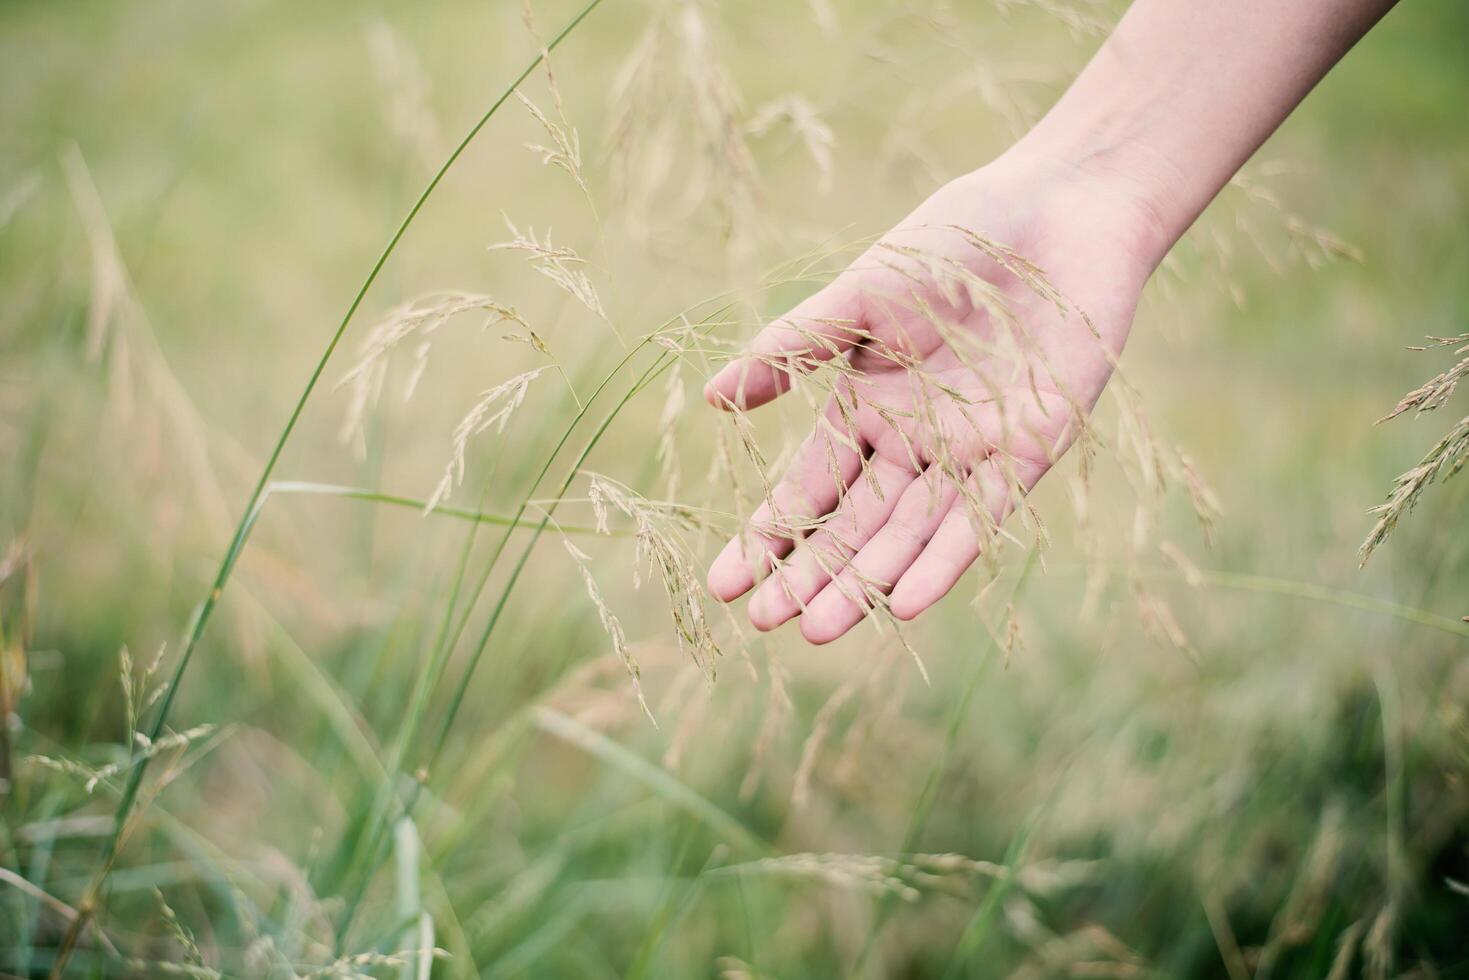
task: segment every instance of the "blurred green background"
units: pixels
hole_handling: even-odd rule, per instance
[[[594,534],[584,474],[556,513],[629,641],[657,728],[641,713],[577,567],[552,531],[537,541],[481,659],[473,651],[529,532],[516,530],[478,605],[465,603],[502,529],[336,495],[273,493],[181,688],[169,722],[180,744],[153,752],[139,813],[69,963],[77,975],[636,977],[1469,976],[1469,553],[1463,480],[1438,487],[1362,571],[1356,558],[1371,506],[1459,415],[1372,423],[1450,359],[1404,346],[1469,330],[1468,6],[1456,0],[1405,2],[1322,84],[1188,236],[1149,289],[1124,364],[1160,443],[1182,447],[1224,511],[1208,541],[1178,485],[1156,494],[1104,452],[1086,533],[1057,473],[1035,495],[1052,543],[1038,562],[1016,547],[906,632],[933,679],[927,685],[890,631],[807,648],[793,629],[754,638],[708,609],[724,655],[705,672],[679,647],[659,582],[638,582],[632,543]],[[260,470],[341,313],[416,195],[468,127],[539,50],[519,3],[139,2],[10,2],[0,7],[0,669],[7,717],[0,866],[0,974],[46,975],[104,851],[129,764],[130,715],[167,674]],[[425,499],[443,474],[456,423],[481,391],[554,358],[582,399],[622,355],[612,331],[514,254],[485,248],[529,227],[585,255],[612,324],[634,339],[691,310],[732,342],[812,288],[777,271],[884,230],[940,183],[995,156],[1058,95],[1119,11],[1103,3],[734,4],[606,0],[551,57],[565,116],[579,137],[588,192],[530,148],[549,136],[512,98],[445,177],[373,287],[275,475]],[[705,476],[732,433],[698,398],[700,363],[691,357],[628,400],[582,468],[716,512],[715,527],[678,534],[700,568],[759,485],[743,462],[740,501]],[[462,316],[439,329],[412,399],[400,397],[415,356],[399,351],[356,446],[338,438],[351,394],[338,386],[374,320],[399,301],[452,288],[514,304],[549,355]],[[531,481],[578,408],[558,373],[544,374],[504,431],[473,439],[455,506],[538,517],[576,457],[563,452],[540,490]],[[773,466],[801,428],[801,405],[765,412],[757,433]],[[415,688],[427,683],[423,731],[445,725],[443,752],[403,735]],[[575,431],[574,450],[653,356],[645,351]],[[426,676],[451,607],[469,619],[440,676]],[[577,12],[570,3],[536,0],[535,27],[544,41]],[[1320,261],[1317,228],[1355,247],[1362,261]],[[553,119],[555,99],[541,70],[524,90]]]

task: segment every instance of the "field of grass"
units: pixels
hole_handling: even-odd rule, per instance
[[[710,368],[943,182],[994,157],[1057,96],[1119,11],[1105,2],[734,3],[603,0],[537,65],[585,0],[514,3],[74,2],[0,6],[0,976],[452,977],[1469,977],[1469,586],[1468,481],[1436,483],[1361,569],[1372,508],[1465,412],[1463,393],[1436,412],[1372,424],[1462,353],[1404,348],[1469,332],[1468,8],[1459,0],[1405,2],[1336,70],[1205,215],[1149,286],[1123,366],[1134,398],[1103,399],[1100,450],[1083,509],[1070,458],[1032,496],[1048,544],[1016,520],[1012,540],[924,618],[811,648],[792,627],[761,635],[701,596],[702,571],[803,433],[810,408],[793,397],[737,426],[698,396]],[[287,423],[344,313],[393,241],[292,428]],[[423,188],[523,69],[525,97],[507,97],[423,200]],[[484,392],[480,432],[459,428]]]

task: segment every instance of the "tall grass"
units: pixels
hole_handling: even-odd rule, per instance
[[[273,473],[309,399],[368,292],[428,199],[476,136],[520,86],[567,36],[602,2],[591,0],[539,53],[472,126],[434,174],[389,239],[354,296],[317,361],[271,451],[244,508],[244,512],[223,555],[209,591],[192,618],[180,654],[157,709],[148,734],[148,743],[157,743],[164,730],[183,677],[260,514]],[[151,757],[145,753],[131,764],[114,819],[114,828],[105,845],[97,871],[77,906],[77,913],[63,938],[52,971],[52,977],[62,977],[77,940],[94,913],[108,874],[126,837],[129,821]]]
[[[142,648],[170,584],[154,571],[125,591],[56,556],[192,554],[193,538],[160,532],[171,496],[99,452],[89,481],[68,441],[26,471],[77,530],[60,536],[43,521],[0,558],[0,705],[6,712],[0,890],[0,968],[27,975],[354,976],[1391,976],[1454,968],[1469,780],[1462,653],[1469,626],[1441,610],[1466,567],[1451,544],[1403,523],[1422,560],[1348,578],[1338,531],[1359,517],[1352,491],[1400,468],[1394,456],[1328,464],[1300,434],[1252,429],[1247,468],[1217,393],[1348,432],[1354,390],[1378,399],[1398,382],[1326,360],[1309,332],[1272,345],[1247,329],[1305,295],[1301,268],[1362,255],[1292,211],[1265,172],[1242,179],[1163,273],[1147,326],[1202,320],[1231,329],[1137,349],[1072,458],[1007,527],[979,514],[992,547],[970,590],[903,630],[882,616],[882,583],[859,584],[876,620],[830,654],[748,631],[702,597],[703,560],[760,502],[844,368],[817,365],[778,409],[720,419],[684,406],[751,325],[769,321],[873,242],[830,224],[884,227],[916,194],[1028,119],[1071,68],[1054,52],[1106,28],[1096,4],[1002,4],[1003,11],[814,4],[763,10],[668,2],[604,13],[598,38],[579,33],[593,0],[546,42],[521,13],[540,53],[479,119],[406,210],[248,481],[249,501],[175,659]],[[219,523],[214,467],[241,469],[183,394],[141,312],[140,247],[124,227],[115,236],[79,150],[67,167],[93,259],[82,286],[23,287],[0,265],[12,311],[40,295],[74,325],[51,350],[45,395],[21,400],[37,428],[78,429],[77,391],[98,388],[130,462],[179,453],[202,524]],[[499,182],[475,194],[509,213],[489,290],[439,290],[388,309],[341,372],[347,438],[366,456],[354,472],[324,448],[302,478],[280,473],[286,443],[300,444],[364,305],[455,266],[447,247],[415,271],[401,244],[490,119],[525,138],[550,190]],[[395,185],[426,162],[428,77],[455,78],[452,58],[413,68],[413,46],[379,23],[367,35],[397,145],[380,154]],[[966,231],[973,248],[1023,284],[1017,294],[1074,318],[1068,299],[1008,244]],[[888,260],[914,263],[1006,317],[1002,298],[918,249],[887,248]],[[457,358],[460,329],[477,317],[513,354]],[[166,437],[126,409],[132,389],[159,393]],[[607,99],[604,142],[579,129],[588,88]],[[1404,402],[1420,412],[1452,393],[1453,369]],[[1018,324],[972,356],[1004,356],[1025,344]],[[73,622],[94,601],[111,617],[95,637]],[[26,432],[0,393],[0,442]],[[804,537],[822,524],[777,517],[768,530]],[[1366,265],[1321,273],[1337,285],[1376,274]],[[75,505],[63,490],[83,481],[105,489]],[[1383,216],[1358,200],[1351,231]],[[579,58],[549,62],[574,30]],[[230,656],[196,656],[207,631]],[[0,207],[0,255],[18,254],[9,233]]]

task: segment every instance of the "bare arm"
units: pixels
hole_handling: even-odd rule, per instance
[[[1045,118],[1015,148],[1015,152],[1063,160],[1109,181],[1129,186],[1158,218],[1158,262],[1212,199],[1335,64],[1392,7],[1396,0],[1136,0],[1103,46]]]
[[[1064,96],[1032,131],[999,159],[942,187],[834,281],[758,334],[745,353],[716,374],[705,392],[712,404],[728,409],[750,409],[781,395],[798,372],[822,370],[831,381],[828,407],[783,478],[710,568],[709,589],[726,602],[755,588],[748,612],[756,627],[768,630],[799,616],[806,639],[824,643],[850,630],[878,602],[908,620],[944,596],[988,544],[993,531],[1076,437],[1076,420],[1093,408],[1127,339],[1141,290],[1163,257],[1209,202],[1324,74],[1391,7],[1391,0],[1138,0]],[[1088,329],[1044,300],[988,242],[1002,243],[1042,270],[1050,284],[1086,315]]]

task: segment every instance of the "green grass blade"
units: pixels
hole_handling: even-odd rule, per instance
[[[330,360],[370,288],[431,195],[479,132],[549,54],[600,4],[601,0],[591,0],[539,53],[493,103],[465,135],[431,179],[398,226],[358,290],[316,364],[272,450],[245,507],[245,516],[237,527],[208,594],[192,621],[182,652],[157,711],[149,736],[156,741],[163,731],[183,677],[259,513],[271,476]],[[58,980],[64,975],[66,964],[100,897],[105,878],[115,861],[147,767],[146,759],[132,771],[116,812],[114,830],[106,846],[93,881],[78,906],[79,913],[63,938],[50,975]]]
[[[423,499],[385,493],[368,488],[303,481],[275,481],[268,487],[267,494],[295,494],[329,496],[417,510],[424,513],[424,517],[448,517],[476,523],[512,528],[535,528],[540,521],[441,504],[435,506],[432,511],[426,511],[427,501]],[[560,530],[568,534],[591,535],[601,533],[596,528],[582,525],[557,524]],[[606,533],[626,535],[625,531],[614,529]]]
[[[652,763],[610,738],[551,708],[542,707],[533,712],[533,723],[542,731],[585,752],[645,786],[665,801],[707,825],[732,846],[756,855],[770,855],[772,847],[732,816],[662,767]]]

